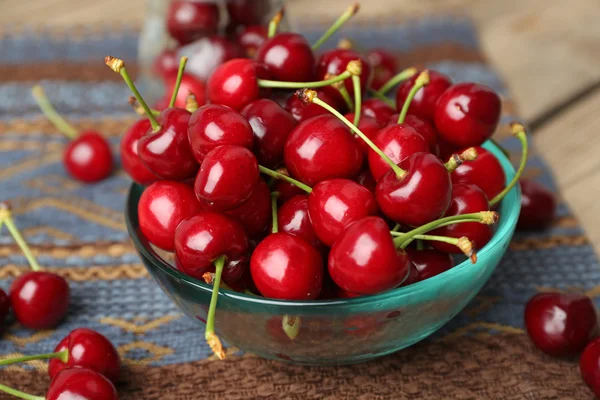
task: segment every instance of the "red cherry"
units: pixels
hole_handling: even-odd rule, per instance
[[[345,227],[358,220],[370,215],[376,215],[378,210],[374,195],[367,189],[355,182],[345,179],[330,179],[318,183],[313,189],[308,198],[308,208],[311,222],[317,237],[328,246],[332,246],[342,233]]]
[[[308,211],[309,203],[309,196],[305,195],[297,195],[284,203],[278,210],[278,219],[279,231],[297,236],[303,239],[317,250],[322,250],[324,246],[315,233]]]
[[[419,271],[418,270],[414,263],[411,262],[411,264],[409,274],[405,281],[399,286],[403,287],[411,285],[420,281]]]
[[[554,220],[556,213],[556,202],[553,193],[539,183],[529,179],[523,178],[520,181],[522,194],[521,209],[517,226],[520,229],[541,229],[546,228],[551,225]]]
[[[417,272],[417,281],[425,280],[448,270],[454,267],[454,262],[452,257],[450,254],[431,249],[420,250],[410,249],[406,249],[414,268]]]
[[[140,229],[142,233],[151,243],[160,248],[167,251],[173,251],[174,247],[174,238],[175,230],[181,221],[194,215],[202,210],[202,206],[197,199],[193,190],[191,187],[183,183],[171,181],[159,181],[154,183],[144,190],[140,198],[138,205],[138,217]]]
[[[186,73],[194,76],[194,77],[203,81],[207,80],[212,72],[220,65],[229,60],[243,56],[243,51],[236,43],[218,35],[202,38],[178,49],[177,56],[177,66],[179,63],[179,59],[183,56],[189,57],[185,69]],[[184,91],[184,95],[187,95],[187,91]],[[198,93],[203,96],[205,93]],[[178,71],[176,67],[175,74]]]
[[[120,358],[118,352],[109,340],[101,334],[92,330],[84,328],[80,328],[72,331],[64,338],[59,343],[54,350],[55,353],[68,350],[68,361],[65,363],[56,358],[49,361],[48,370],[50,378],[54,379],[56,375],[63,370],[73,367],[87,368],[101,374],[113,382],[117,382],[120,371]]]
[[[435,125],[441,137],[448,142],[456,146],[463,147],[479,146],[492,136],[496,129],[501,116],[501,100],[497,93],[488,87],[477,83],[460,83],[450,87],[439,97],[435,112]]]
[[[236,37],[238,45],[243,49],[246,55],[250,58],[254,58],[258,49],[267,39],[267,28],[262,25],[252,25],[250,26],[246,26],[238,33]]]
[[[461,152],[461,148],[453,145],[444,140],[440,137],[438,135],[437,140],[439,151],[439,158],[442,160],[447,160],[454,154],[460,154]]]
[[[435,155],[439,155],[440,150],[438,142],[438,136],[437,132],[432,124],[427,120],[423,119],[411,114],[405,116],[404,124],[409,125],[425,138],[429,145],[429,151]],[[395,114],[390,117],[388,125],[397,125],[398,123],[399,114]],[[456,153],[455,151],[449,155]],[[441,159],[447,159],[447,157]]]
[[[260,293],[265,297],[289,300],[307,300],[316,299],[319,295],[321,290],[323,277],[323,264],[320,253],[308,243],[299,237],[283,232],[268,235],[256,248],[251,258],[250,266],[253,280]]]
[[[86,183],[93,183],[104,179],[112,173],[113,169],[113,158],[109,142],[100,133],[93,131],[81,132],[75,139],[70,141],[65,150],[63,157],[63,161],[65,168],[70,175],[79,180]]]
[[[32,271],[24,274],[17,278],[12,284],[10,288],[10,300],[14,314],[19,323],[29,329],[49,329],[54,327],[66,316],[68,309],[70,296],[69,285],[65,279],[53,273],[38,271]]]
[[[254,100],[260,97],[260,88],[258,84],[258,79],[265,79],[269,78],[268,70],[265,66],[253,60],[245,59],[233,59],[221,65],[214,70],[209,79],[207,85],[207,94],[208,100],[212,103],[226,105],[236,110],[240,110]]]
[[[206,104],[206,87],[203,81],[187,73],[184,72],[174,106],[183,109],[187,106],[187,98],[190,93],[194,94],[195,99],[199,106]],[[165,77],[165,88],[167,94],[164,99],[164,105],[157,107],[157,109],[162,110],[167,108],[176,83],[177,73],[173,73]]]
[[[357,127],[362,132],[371,140],[375,137],[381,128],[381,125],[373,118],[365,116],[361,116],[359,123]],[[362,150],[364,156],[367,156],[370,150],[370,148],[365,141],[356,135],[354,136]],[[353,122],[356,113],[349,113],[344,116],[347,120]]]
[[[306,194],[306,192],[295,185],[291,183],[282,180],[278,180],[275,184],[273,191],[279,193],[278,200],[279,204],[283,204],[291,199],[296,196]]]
[[[271,221],[271,195],[268,185],[260,178],[257,184],[249,198],[240,206],[225,213],[240,222],[249,236],[254,238],[264,233],[270,225]]]
[[[137,121],[127,129],[122,138],[120,144],[120,154],[122,167],[134,181],[142,185],[148,185],[158,180],[160,178],[143,164],[138,154],[138,142],[141,137],[144,136],[151,126],[150,121],[146,118]]]
[[[389,51],[380,48],[376,48],[371,50],[367,53],[366,57],[373,70],[373,76],[371,86],[373,89],[378,90],[394,76],[398,70],[396,59]]]
[[[425,138],[413,128],[406,124],[396,124],[384,128],[379,131],[373,140],[374,144],[386,154],[393,162],[397,164],[411,156],[413,154],[421,152],[429,152],[429,145]],[[372,150],[369,150],[368,158],[369,168],[375,180],[378,181],[390,170],[390,165],[378,154]]]
[[[310,118],[322,115],[328,115],[329,112],[317,104],[303,102],[299,97],[293,94],[286,100],[285,109],[292,114],[292,115],[298,122],[302,122]],[[318,96],[324,102],[335,108],[339,108],[339,102],[329,94],[330,92],[322,90],[317,90]]]
[[[590,342],[594,335],[597,327],[597,316],[595,306],[590,298],[582,294],[550,292],[537,294],[528,301],[525,311],[525,326],[529,336],[537,348],[550,355],[559,357],[576,355]]]
[[[451,174],[452,183],[464,183],[475,184],[484,191],[488,199],[492,199],[504,189],[506,182],[506,177],[502,166],[496,157],[489,151],[481,147],[475,147],[478,156],[475,160],[463,163],[455,170]]]
[[[104,376],[92,370],[85,368],[69,368],[58,373],[51,383],[45,398],[47,400],[118,400],[118,395],[116,390],[112,383]]]
[[[387,124],[389,119],[395,114],[395,110],[383,101],[379,99],[375,98],[371,98],[366,100],[362,102],[362,113],[367,116],[376,119],[379,123],[383,125]],[[398,115],[396,114],[395,122],[397,123]],[[318,97],[321,97],[320,93]]]
[[[203,273],[214,271],[214,260],[223,255],[227,256],[223,277],[226,281],[227,270],[238,268],[238,261],[245,255],[248,249],[248,239],[241,225],[231,218],[222,214],[213,212],[202,212],[185,220],[177,228],[174,235],[175,247],[175,253],[181,270],[188,275],[201,280]],[[241,276],[241,272],[237,277]]]
[[[339,49],[339,48],[324,52],[317,61],[316,72],[317,79],[326,79],[326,75],[335,76],[345,72],[349,61],[360,60],[362,63],[362,70],[360,75],[361,89],[363,94],[370,85],[371,77],[371,68],[369,64],[360,54],[353,50],[349,49]],[[344,84],[351,96],[355,93],[351,79],[346,79]],[[336,89],[329,87],[325,89],[335,99],[342,97]]]
[[[279,81],[294,82],[306,82],[313,81],[315,77],[314,67],[315,63],[315,58],[309,42],[302,35],[295,33],[279,33],[265,41],[258,50],[257,57],[257,61],[267,66],[274,79]]]
[[[6,319],[9,313],[10,309],[10,302],[9,298],[5,292],[1,289],[0,290],[0,331],[2,325]]]
[[[596,396],[600,396],[600,338],[597,338],[590,342],[581,354],[579,362],[581,375],[585,383],[592,388]]]
[[[207,34],[212,34],[216,32],[219,24],[219,10],[217,5],[203,2],[175,0],[170,3],[167,15],[167,29],[170,35],[181,44],[189,43]]]
[[[440,97],[452,84],[450,78],[443,74],[429,69],[429,84],[417,91],[415,96],[410,105],[408,112],[426,120],[433,121],[436,110],[436,105]],[[416,79],[420,76],[419,72],[412,77],[403,82],[398,89],[396,97],[396,108],[400,112],[409,93],[415,84]]]
[[[164,49],[154,60],[152,66],[152,72],[162,77],[168,76],[172,74],[177,74],[179,63],[179,58],[178,58],[175,50],[171,49]]]
[[[253,151],[261,165],[271,168],[277,167],[283,160],[284,147],[288,137],[297,124],[293,116],[277,103],[269,99],[258,99],[247,105],[240,113],[247,118],[254,134],[254,146]]]
[[[188,138],[194,155],[198,163],[202,163],[207,154],[215,148],[224,145],[234,145],[252,149],[254,141],[254,137],[252,129],[246,118],[236,111],[228,107],[216,104],[210,104],[201,107],[193,113],[189,120],[188,131]]]
[[[355,181],[368,190],[373,193],[375,192],[377,182],[376,182],[368,168],[364,168],[357,176]]]
[[[226,2],[229,17],[233,22],[239,25],[252,25],[261,23],[270,10],[271,4],[269,0],[230,0]]]
[[[484,192],[476,185],[459,183],[452,186],[452,199],[449,207],[444,215],[446,217],[490,210],[488,199]],[[489,242],[493,235],[491,226],[475,222],[464,222],[450,225],[436,229],[434,234],[437,235],[458,238],[465,236],[475,243],[477,248],[482,248]],[[431,245],[441,251],[448,253],[462,254],[462,252],[458,247],[444,242],[432,241]]]
[[[242,205],[251,195],[259,180],[259,172],[257,160],[251,151],[243,147],[237,146],[224,145],[214,149],[206,155],[195,181],[194,188],[197,197],[213,210],[218,211],[225,211],[234,209]]]
[[[357,175],[362,164],[362,154],[358,144],[344,124],[334,116],[328,115],[321,115],[302,122],[291,133],[285,146],[284,153],[285,164],[291,176],[309,185],[313,185],[325,179],[338,178],[351,178]]]
[[[347,227],[335,243],[330,251],[328,268],[331,277],[338,286],[347,291],[358,294],[373,294],[397,287],[408,276],[410,265],[408,255],[402,250],[397,250],[390,234],[388,225],[382,218],[371,216],[359,220]]]
[[[165,179],[176,180],[184,180],[188,178],[193,177],[198,170],[198,164],[192,152],[187,135],[188,122],[191,115],[187,110],[176,108],[169,108],[159,114],[158,121],[160,124],[160,129],[155,132],[151,129],[148,130],[147,134],[139,139],[138,144],[138,152],[139,156],[145,165],[156,174]]]
[[[451,201],[452,187],[450,176],[443,163],[434,155],[427,153],[415,153],[399,165],[407,172],[402,178],[398,178],[393,170],[389,171],[378,181],[375,194],[380,209],[387,217],[400,224],[411,226],[419,226],[432,221],[441,217],[449,207]]]

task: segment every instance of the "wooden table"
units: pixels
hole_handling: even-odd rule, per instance
[[[466,12],[474,18],[480,27],[483,45],[490,58],[508,82],[524,119],[536,126],[535,139],[538,150],[553,167],[564,196],[580,219],[596,248],[600,249],[600,202],[596,198],[600,193],[600,56],[600,6],[596,0],[446,0],[364,0],[359,18],[370,18],[385,14],[409,15],[431,12]],[[140,23],[144,16],[146,0],[0,0],[0,27],[10,24],[41,24],[61,26],[112,22],[117,23]],[[291,15],[305,15],[317,11],[334,18],[351,0],[289,0],[287,9]]]

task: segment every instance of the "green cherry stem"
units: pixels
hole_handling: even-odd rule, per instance
[[[78,133],[76,129],[58,113],[45,94],[44,90],[40,85],[35,85],[32,89],[32,94],[37,104],[46,118],[62,133],[69,139],[73,139],[77,137]]]
[[[131,79],[125,67],[125,64],[123,60],[110,56],[105,56],[105,64],[115,72],[120,74],[127,85],[134,95],[137,100],[145,111],[146,115],[150,121],[152,127],[154,132],[157,132],[160,128],[160,126],[154,115],[152,111],[144,100]]]
[[[465,255],[471,259],[472,263],[476,263],[477,259],[477,256],[474,250],[474,244],[466,237],[456,238],[444,236],[432,235],[417,234],[412,237],[413,240],[417,240],[417,250],[423,250],[423,241],[435,241],[447,243],[455,246],[459,248]],[[392,236],[396,236],[400,237],[405,235],[404,233],[392,232]],[[405,246],[401,247],[405,249]]]
[[[385,94],[395,86],[401,82],[405,81],[413,76],[417,73],[417,69],[413,67],[405,69],[393,77],[380,88],[376,93],[380,95],[385,97]]]
[[[360,122],[361,115],[362,101],[361,87],[360,76],[356,75],[352,75],[352,79],[354,94],[354,98],[355,102],[354,107],[354,116],[353,125],[358,127]]]
[[[281,8],[270,21],[268,27],[267,37],[270,38],[274,37],[276,35],[278,27],[283,17],[284,13],[284,8]]]
[[[353,111],[354,109],[354,105],[351,97],[343,82],[337,82],[336,84],[332,85],[332,86],[338,90],[348,108],[349,109]]]
[[[298,336],[301,324],[301,320],[299,316],[284,315],[282,319],[282,328],[285,334],[292,340],[293,340]]]
[[[367,90],[369,94],[378,99],[382,101],[389,106],[393,108],[397,107],[396,106],[394,102],[390,99],[384,95],[378,92],[373,89],[368,87]]]
[[[307,89],[304,89],[296,92],[296,94],[299,98],[306,102],[311,102],[319,105],[324,108],[339,119],[353,131],[357,135],[374,151],[386,162],[395,173],[398,179],[400,179],[406,175],[406,171],[402,169],[397,165],[361,131],[336,110],[332,107],[318,98],[317,93],[313,90]]]
[[[477,150],[473,147],[464,150],[461,154],[453,154],[448,161],[444,164],[446,168],[450,173],[457,169],[458,167],[466,161],[474,161],[478,156]]]
[[[218,295],[221,282],[221,278],[226,260],[226,256],[219,256],[214,262],[215,268],[215,275],[213,285],[213,287],[205,331],[205,339],[216,356],[220,359],[224,359],[226,355],[221,342],[217,335],[216,336],[214,327],[215,321],[216,308],[218,300]]]
[[[397,233],[401,233],[397,231],[401,228],[401,224],[397,223],[393,226],[392,232]]]
[[[287,82],[268,80],[262,79],[258,79],[258,84],[260,87],[267,88],[295,89],[308,88],[315,88],[328,86],[344,80],[351,77],[351,73],[348,71],[344,71],[344,72],[336,76],[329,79],[320,81],[304,82]]]
[[[411,89],[404,103],[398,119],[398,124],[402,124],[404,121],[408,112],[411,103],[416,94],[420,89],[429,84],[430,78],[428,71],[424,70],[425,71],[421,72],[415,81],[415,83]]]
[[[522,124],[515,122],[511,122],[511,128],[512,134],[518,138],[521,143],[522,149],[521,159],[519,167],[515,175],[509,184],[497,195],[489,202],[490,206],[491,207],[499,203],[518,182],[524,171],[527,162],[528,156],[528,142],[526,132],[524,127]]]
[[[34,255],[15,224],[14,223],[10,209],[7,203],[0,203],[0,221],[2,221],[21,250],[26,258],[30,266],[33,271],[40,271],[41,268]]]
[[[180,60],[177,77],[176,80],[175,84],[169,104],[169,108],[173,108],[175,104],[180,87],[188,57],[182,56]]]
[[[294,185],[308,193],[312,193],[312,188],[305,184],[286,175],[259,165],[260,172],[276,179],[283,180]]]
[[[145,116],[146,114],[143,108],[134,96],[129,96],[128,101],[129,104],[137,115],[141,116]],[[152,114],[156,117],[158,117],[159,116],[161,112],[155,109],[151,109]]]
[[[332,25],[312,46],[312,50],[316,50],[325,42],[337,31],[354,15],[359,11],[360,7],[359,3],[353,3]]]
[[[279,192],[272,192],[271,194],[272,216],[272,232],[273,234],[278,233],[279,229],[278,224],[278,218],[277,201],[279,196]]]
[[[0,384],[0,391],[2,391],[18,398],[26,400],[45,400],[45,396],[36,396],[22,392],[18,390],[9,387],[2,384]]]
[[[19,357],[4,360],[0,360],[0,366],[8,365],[30,361],[39,360],[58,359],[62,362],[66,364],[69,358],[69,352],[67,348],[65,350],[58,352]]]

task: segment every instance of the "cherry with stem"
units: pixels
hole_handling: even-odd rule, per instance
[[[377,97],[383,97],[387,99],[384,95],[395,86],[400,83],[412,77],[417,73],[417,69],[413,67],[409,67],[400,72],[389,80],[389,81],[382,86],[379,90],[372,92],[372,94],[377,94]]]
[[[354,3],[342,14],[322,36],[312,45],[312,49],[315,50],[319,49],[322,44],[324,43],[336,32],[350,19],[359,11],[360,7],[359,3]]]
[[[180,60],[177,76],[169,104],[169,108],[173,108],[177,99],[177,97],[183,76],[186,64],[188,60],[188,57],[184,56],[182,56]]]
[[[221,278],[226,260],[226,256],[220,256],[214,261],[215,269],[215,273],[212,292],[207,319],[205,331],[205,339],[216,356],[221,360],[225,358],[226,354],[223,348],[221,341],[215,333],[215,318],[217,302],[218,302],[219,290],[221,283]]]
[[[312,193],[312,188],[305,184],[289,176],[279,172],[270,169],[263,166],[259,165],[259,171],[264,174],[276,179],[285,181],[292,184],[297,187],[301,189],[307,193]]]
[[[415,96],[418,91],[429,83],[430,79],[428,71],[424,69],[424,71],[420,73],[418,77],[416,78],[415,83],[411,89],[404,103],[398,118],[398,124],[404,123],[407,114],[411,103]]]

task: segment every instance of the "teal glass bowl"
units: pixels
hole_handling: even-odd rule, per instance
[[[370,360],[405,348],[429,336],[461,311],[473,298],[487,281],[505,253],[514,232],[520,210],[520,192],[517,185],[502,201],[498,210],[500,219],[492,240],[478,252],[478,260],[476,264],[465,261],[446,272],[421,282],[375,295],[349,299],[306,301],[280,301],[220,289],[215,324],[217,333],[227,344],[263,357],[299,364],[319,365],[349,364]],[[177,270],[154,250],[140,233],[138,222],[137,206],[143,187],[133,183],[129,193],[125,215],[128,229],[135,246],[145,266],[167,295],[191,320],[200,325],[204,324],[210,300],[212,287]],[[509,161],[495,145],[486,142],[485,147],[501,160],[508,182],[516,173]],[[293,341],[282,330],[282,321],[285,316],[299,319],[299,330]],[[201,327],[198,334],[204,334]]]

